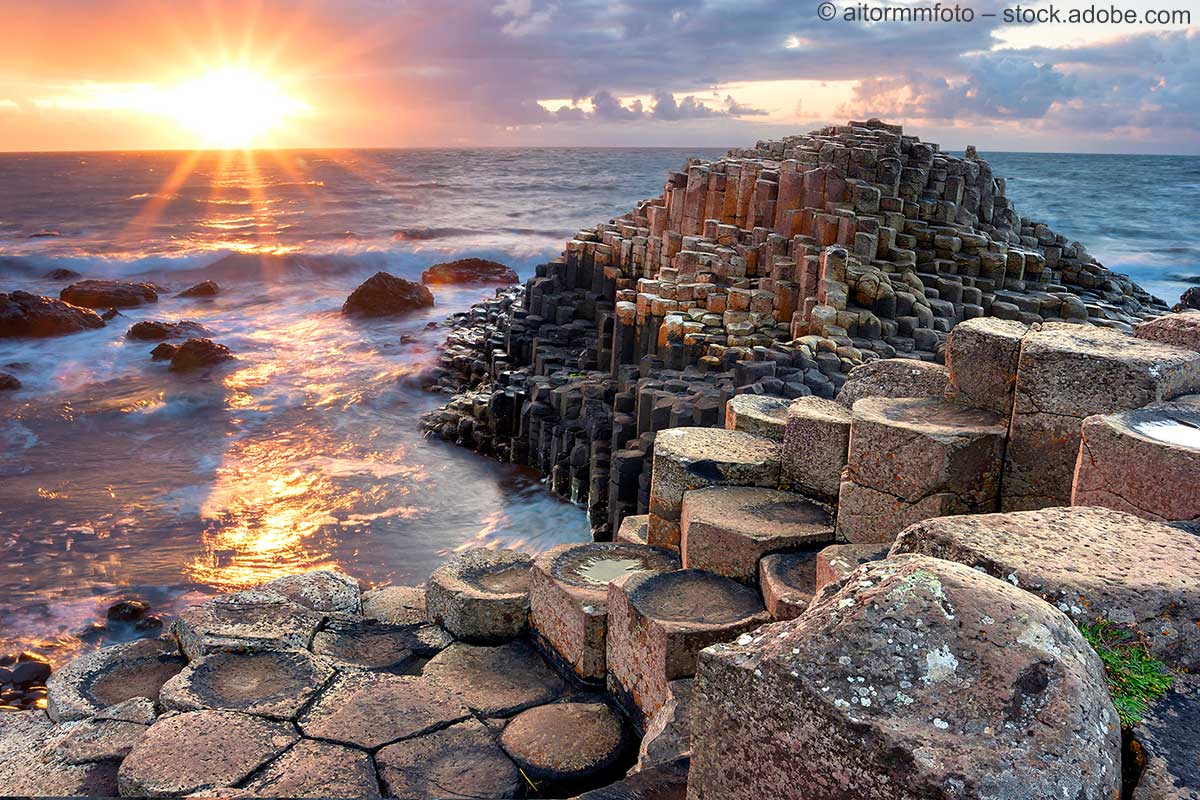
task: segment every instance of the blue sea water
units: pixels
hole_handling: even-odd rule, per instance
[[[665,174],[692,156],[718,157],[722,151],[686,149],[488,149],[221,154],[153,153],[0,154],[0,291],[19,289],[54,295],[68,282],[44,277],[52,269],[152,281],[172,289],[158,304],[130,310],[101,330],[41,341],[0,340],[0,369],[17,375],[25,387],[0,398],[0,592],[7,604],[0,622],[0,651],[32,646],[58,658],[111,636],[92,627],[108,604],[123,596],[144,596],[163,614],[211,592],[235,589],[290,571],[336,565],[368,583],[420,581],[451,551],[474,544],[539,549],[589,536],[583,512],[545,493],[535,474],[420,437],[416,419],[443,399],[420,391],[415,377],[433,361],[444,330],[425,326],[490,294],[486,289],[436,289],[437,308],[397,320],[350,324],[337,311],[353,287],[378,269],[413,278],[431,263],[470,255],[504,260],[526,277],[577,229],[612,217],[661,190]],[[1096,257],[1171,301],[1200,270],[1199,158],[991,154],[1020,211],[1085,244]],[[239,356],[236,365],[218,380],[179,379],[148,359],[149,345],[124,341],[124,331],[138,319],[198,319]],[[174,293],[205,278],[218,281],[223,293],[208,302],[175,298]]]

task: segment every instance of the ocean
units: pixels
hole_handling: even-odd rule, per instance
[[[390,150],[235,154],[139,153],[0,154],[0,291],[19,289],[55,296],[68,281],[45,278],[51,269],[71,269],[84,275],[154,281],[171,289],[157,304],[126,310],[104,329],[42,341],[0,339],[0,370],[16,374],[24,388],[0,397],[0,652],[34,648],[59,662],[74,652],[137,633],[101,625],[106,607],[121,597],[141,597],[163,616],[214,592],[235,590],[291,571],[337,566],[368,584],[421,582],[449,553],[475,544],[537,550],[590,537],[583,511],[545,492],[535,473],[421,437],[417,418],[447,398],[421,391],[417,378],[434,360],[446,329],[426,326],[491,294],[491,289],[438,288],[435,309],[394,320],[353,322],[338,314],[341,303],[357,284],[379,269],[413,279],[432,263],[470,255],[501,260],[526,277],[576,230],[623,213],[637,200],[660,193],[665,175],[692,156],[718,156],[722,151],[695,149],[487,149],[483,150]],[[1194,213],[1200,158],[986,153],[1021,211],[1088,245],[1090,253],[1170,301],[1200,276],[1200,218]],[[149,344],[124,341],[124,332],[139,319],[199,320],[236,353],[238,362],[215,379],[180,378],[148,359]],[[176,299],[175,293],[206,278],[219,282],[223,292],[211,301]]]

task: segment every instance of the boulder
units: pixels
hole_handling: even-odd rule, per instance
[[[156,287],[148,283],[135,283],[109,280],[87,279],[72,284],[60,291],[60,299],[74,305],[93,309],[102,308],[127,308],[157,302],[158,298]]]
[[[730,430],[737,430],[779,442],[783,442],[789,404],[786,399],[765,395],[743,394],[731,398],[726,405],[725,427]]]
[[[1104,508],[1068,507],[1026,512],[951,517],[927,520],[904,531],[892,548],[891,554],[916,553],[961,562],[1040,596],[1082,625],[1103,620],[1138,631],[1154,655],[1169,664],[1192,670],[1200,668],[1200,582],[1200,547],[1196,536],[1173,527]]]
[[[161,341],[169,339],[185,339],[208,336],[210,332],[200,323],[188,320],[173,323],[167,322],[146,320],[135,323],[126,333],[126,338],[143,341]]]
[[[678,550],[681,531],[679,526],[684,491],[718,485],[774,487],[778,485],[780,466],[780,443],[740,431],[703,428],[679,427],[658,432],[655,440],[650,491],[648,541],[651,545]]]
[[[1200,390],[1200,352],[1128,336],[1110,328],[1049,322],[1023,339],[1019,363],[1014,406],[1004,469],[1002,511],[1017,511],[1069,504],[1082,422],[1087,416],[1120,412]]]
[[[179,293],[177,296],[185,298],[196,298],[216,296],[220,291],[218,284],[211,280],[206,280],[191,287]]]
[[[288,751],[274,760],[245,783],[243,788],[249,797],[376,798],[382,796],[370,755],[354,748],[311,740],[301,740]]]
[[[163,717],[154,723],[121,764],[118,779],[121,796],[141,797],[188,794],[219,787],[232,786],[244,780],[269,761],[288,749],[298,738],[292,725],[228,711],[208,711],[189,712]]]
[[[375,619],[382,623],[396,625],[408,625],[424,622],[427,618],[424,587],[402,586],[385,586],[372,589],[363,593],[361,599],[361,614],[366,619]]]
[[[1139,338],[1194,350],[1200,350],[1200,313],[1188,312],[1165,315],[1134,325],[1134,335]]]
[[[845,383],[837,394],[836,401],[847,408],[851,408],[857,400],[870,397],[898,398],[930,397],[942,399],[949,385],[949,372],[944,366],[910,359],[877,359],[851,369]]]
[[[1019,322],[991,317],[980,317],[961,322],[952,329],[947,339],[946,358],[950,381],[949,394],[955,401],[965,405],[989,409],[1006,418],[1011,414],[1021,342],[1029,327]]]
[[[73,280],[82,276],[82,274],[74,270],[63,268],[55,268],[45,273],[43,277],[48,280],[59,281]]]
[[[426,589],[426,608],[430,620],[446,629],[457,638],[473,642],[493,642],[520,636],[526,631],[529,609],[529,572],[532,560],[528,555],[515,550],[476,548],[460,553],[432,573]]]
[[[751,584],[757,584],[759,561],[765,554],[833,542],[834,521],[825,510],[799,495],[772,489],[753,487],[716,486],[685,492],[681,521],[681,547],[683,567],[711,572]]]
[[[522,796],[525,785],[516,766],[497,744],[486,727],[476,719],[470,719],[439,731],[401,741],[383,748],[376,755],[379,774],[388,796],[413,800],[438,800],[461,797],[501,800]]]
[[[615,540],[631,544],[647,545],[647,536],[649,515],[630,515],[622,519]]]
[[[142,639],[110,646],[79,656],[51,674],[47,681],[47,712],[51,719],[60,722],[89,718],[109,707],[134,698],[146,698],[157,702],[163,684],[182,670],[186,663],[174,639],[164,638]]]
[[[614,776],[628,747],[628,738],[618,715],[606,703],[556,703],[529,709],[516,716],[505,728],[499,739],[499,744],[528,777],[539,784],[539,793],[555,794],[556,789],[602,784]]]
[[[391,625],[373,620],[335,620],[330,621],[313,636],[312,651],[341,669],[376,669],[406,672],[417,669],[422,659],[430,658],[454,642],[453,637],[437,625],[423,624]]]
[[[558,676],[529,645],[521,640],[497,646],[480,646],[460,643],[452,645],[429,661],[422,673],[426,679],[445,688],[476,713],[485,717],[505,717],[533,706],[550,702],[562,694],[566,687]]]
[[[396,277],[384,272],[378,272],[354,290],[343,305],[342,314],[366,317],[374,317],[394,315],[433,306],[434,302],[432,295],[426,287],[421,284]]]
[[[1109,800],[1120,795],[1120,724],[1108,694],[1103,666],[1070,619],[1034,596],[964,565],[922,556],[902,556],[864,565],[838,584],[827,586],[801,618],[768,626],[702,653],[694,691],[692,757],[687,796],[693,800],[843,800],[945,800],[1070,797],[1074,800]]]
[[[261,651],[215,653],[193,662],[163,685],[160,696],[163,707],[170,710],[189,711],[207,709],[227,710],[279,719],[293,719],[297,713],[333,676],[333,670],[329,663],[303,650]]]
[[[22,384],[16,377],[7,373],[0,372],[0,391],[14,391],[21,388]]]
[[[551,548],[537,557],[530,573],[530,621],[534,640],[545,654],[556,661],[564,671],[583,681],[600,682],[605,679],[605,639],[607,628],[607,587],[610,581],[620,581],[642,571],[664,572],[680,568],[678,558],[668,550],[620,542],[596,543],[566,544]]]
[[[192,660],[217,652],[231,652],[257,650],[307,649],[324,616],[277,593],[260,588],[217,597],[202,604],[185,609],[174,623],[173,630],[185,655]]]
[[[1179,302],[1171,308],[1171,312],[1178,313],[1194,310],[1200,310],[1200,287],[1190,287],[1181,294]]]
[[[205,338],[191,338],[178,347],[172,355],[169,368],[173,372],[186,372],[213,367],[234,359],[230,350],[225,346]]]
[[[0,294],[0,338],[13,337],[50,337],[104,327],[104,320],[92,310],[61,301],[20,291]]]
[[[154,347],[151,351],[151,358],[155,361],[170,361],[179,349],[178,345],[163,342]]]
[[[641,574],[608,586],[609,615],[607,688],[638,726],[659,711],[668,700],[668,683],[695,675],[697,654],[708,645],[731,640],[770,621],[758,592],[728,578],[697,570],[687,569],[664,573]]]
[[[500,284],[509,285],[519,283],[518,275],[510,268],[498,262],[477,258],[466,258],[448,262],[436,264],[425,270],[421,276],[421,283],[432,285],[455,284]]]
[[[451,691],[424,677],[402,676],[385,673],[359,671],[341,673],[297,720],[301,732],[307,737],[373,750],[399,740],[423,734],[466,719],[471,713],[453,695]]]
[[[786,428],[781,453],[781,482],[795,491],[821,502],[836,503],[839,490],[841,473],[847,462],[851,417],[849,410],[839,403],[814,396],[807,396],[794,400],[788,407]]]
[[[1187,395],[1172,402],[1153,404],[1139,409],[1085,418],[1081,430],[1081,445],[1072,484],[1071,505],[1102,506],[1158,521],[1200,521],[1200,492],[1179,490],[1200,485],[1200,395]]]

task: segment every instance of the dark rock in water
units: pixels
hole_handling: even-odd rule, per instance
[[[50,664],[39,657],[26,660],[24,654],[22,660],[12,668],[11,682],[16,685],[21,686],[36,684],[43,684],[51,674],[52,670]]]
[[[206,280],[187,289],[179,293],[178,297],[186,297],[190,298],[203,297],[211,297],[219,294],[220,289],[217,283],[211,280]]]
[[[56,268],[46,273],[43,277],[49,280],[72,280],[76,278],[82,277],[81,273],[65,268]]]
[[[1189,310],[1200,310],[1200,287],[1190,287],[1181,294],[1180,302],[1173,306],[1172,311],[1177,313]]]
[[[106,614],[107,619],[113,621],[132,622],[142,619],[150,609],[150,605],[144,601],[135,599],[124,599],[110,606]]]
[[[156,361],[171,360],[174,356],[179,348],[179,346],[164,342],[155,347],[151,352],[152,359]]]
[[[435,305],[433,297],[429,290],[421,284],[396,277],[384,272],[379,272],[360,285],[348,298],[342,308],[343,314],[373,317],[397,314]]]
[[[19,291],[0,293],[0,337],[49,337],[104,327],[104,320],[92,310],[63,301]]]
[[[109,308],[100,315],[105,322],[110,321],[118,316],[121,316],[120,312],[115,308]]]
[[[230,350],[225,346],[205,338],[193,338],[188,340],[176,350],[171,359],[170,370],[174,372],[182,372],[215,366],[234,358]]]
[[[158,341],[178,338],[182,339],[206,336],[210,333],[204,326],[194,321],[186,320],[175,323],[148,320],[135,323],[126,333],[126,338],[147,341]]]
[[[427,323],[425,327],[426,330],[436,330],[439,325],[436,321],[432,321]]]
[[[511,268],[497,262],[478,258],[467,258],[434,265],[423,272],[421,278],[421,283],[434,285],[447,284],[515,284],[519,282],[518,276]]]
[[[140,306],[144,303],[157,302],[158,298],[156,287],[148,283],[133,283],[117,281],[88,279],[74,283],[62,290],[59,298],[73,304],[90,308],[123,308]]]
[[[22,384],[16,377],[6,373],[0,373],[0,391],[11,391],[19,389]]]

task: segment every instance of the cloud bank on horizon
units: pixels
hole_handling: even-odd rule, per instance
[[[880,116],[944,146],[1065,151],[1200,153],[1200,13],[1165,24],[1005,24],[990,0],[974,8],[974,22],[851,22],[840,15],[859,3],[837,1],[838,17],[820,20],[817,0],[674,2],[670,0],[405,0],[311,0],[304,4],[267,0],[212,0],[204,5],[48,0],[5,9],[0,58],[0,149],[84,149],[188,146],[171,124],[131,99],[169,91],[161,88],[237,60],[263,70],[303,100],[309,111],[278,143],[299,146],[639,145],[733,146],[848,119]],[[1093,5],[1134,11],[1187,10],[1190,0],[1128,0]],[[872,0],[871,7],[898,8],[933,5],[922,0]],[[1057,8],[1087,8],[1091,3],[1063,0]]]

